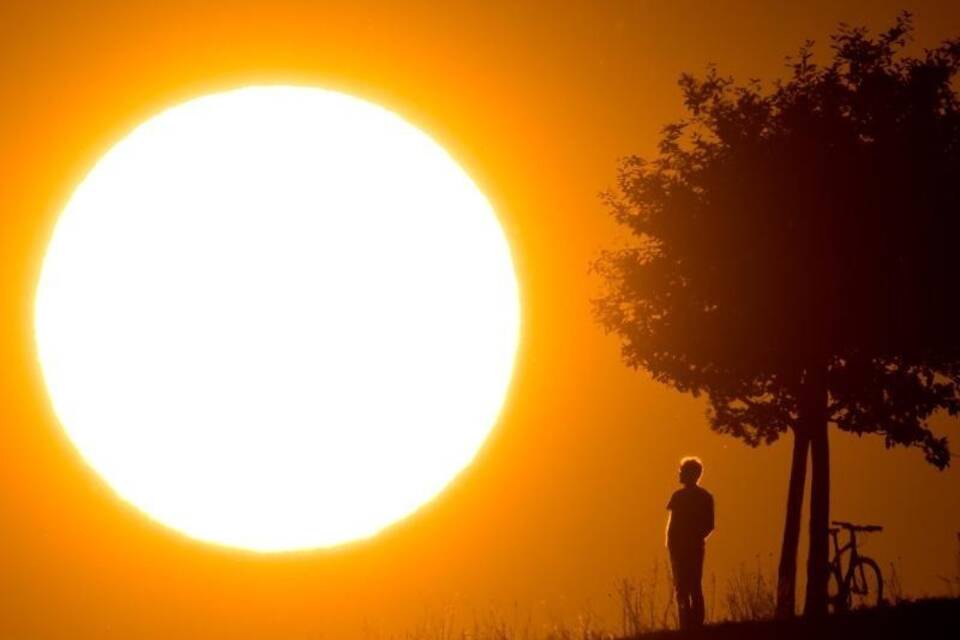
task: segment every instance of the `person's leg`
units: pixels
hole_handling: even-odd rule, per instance
[[[692,626],[698,627],[703,625],[705,618],[705,606],[702,588],[702,580],[704,557],[704,549],[702,546],[697,553],[695,553],[691,559],[690,594],[691,601],[690,606],[690,621]]]
[[[676,550],[670,549],[670,555],[678,617],[679,629],[686,629],[689,627],[690,611],[690,601],[689,592],[684,575],[686,571],[683,555]]]

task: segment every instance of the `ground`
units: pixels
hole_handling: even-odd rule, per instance
[[[644,640],[674,639],[733,640],[775,639],[780,640],[883,640],[895,638],[933,640],[960,639],[960,599],[923,599],[881,608],[855,611],[844,615],[831,616],[821,621],[809,621],[801,619],[789,621],[764,621],[710,625],[695,632],[664,631],[645,634],[638,637]]]

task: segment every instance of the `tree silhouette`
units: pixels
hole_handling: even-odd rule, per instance
[[[754,446],[773,442],[790,430],[794,445],[779,575],[778,612],[793,616],[797,548],[808,452],[812,459],[810,537],[805,614],[821,615],[827,608],[829,493],[828,424],[855,434],[878,433],[887,444],[920,447],[928,462],[941,469],[949,464],[947,440],[932,433],[927,421],[936,411],[960,412],[960,273],[960,104],[952,85],[960,68],[960,38],[910,58],[903,50],[914,32],[909,14],[902,14],[890,29],[878,35],[842,24],[831,39],[832,59],[825,67],[814,64],[810,41],[789,62],[789,76],[767,88],[756,81],[740,84],[710,68],[702,79],[683,74],[680,81],[687,118],[664,127],[657,157],[649,161],[633,155],[620,161],[617,189],[604,195],[610,214],[635,237],[628,247],[603,252],[592,266],[604,282],[604,292],[593,304],[601,326],[620,337],[623,361],[684,392],[708,397],[710,426]]]

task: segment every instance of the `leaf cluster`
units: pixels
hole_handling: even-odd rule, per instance
[[[933,435],[927,421],[937,410],[960,413],[960,302],[957,261],[960,251],[960,110],[956,89],[960,58],[960,37],[911,57],[904,52],[914,34],[910,14],[902,14],[888,31],[873,35],[863,28],[841,25],[830,41],[831,60],[819,66],[810,41],[789,59],[787,77],[768,86],[754,79],[742,84],[710,67],[702,78],[684,74],[679,81],[687,117],[663,128],[656,158],[626,157],[619,164],[617,188],[602,195],[608,211],[634,238],[628,247],[603,252],[592,266],[605,283],[602,295],[594,300],[595,315],[604,328],[620,337],[623,361],[682,391],[709,396],[712,427],[754,445],[771,441],[796,424],[799,388],[812,367],[826,366],[830,420],[846,432],[882,434],[888,445],[920,446],[929,461],[942,469],[950,461],[946,440]]]

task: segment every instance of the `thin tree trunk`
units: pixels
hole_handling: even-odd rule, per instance
[[[825,370],[816,370],[809,377],[810,392],[807,416],[811,445],[811,500],[809,530],[810,540],[807,571],[807,582],[804,615],[808,617],[821,617],[827,613],[827,594],[829,550],[830,473],[826,381]]]
[[[779,620],[793,617],[796,612],[796,579],[797,557],[803,501],[805,488],[808,453],[810,445],[809,438],[802,428],[793,428],[793,455],[788,490],[786,514],[778,573],[778,582],[776,615]]]

